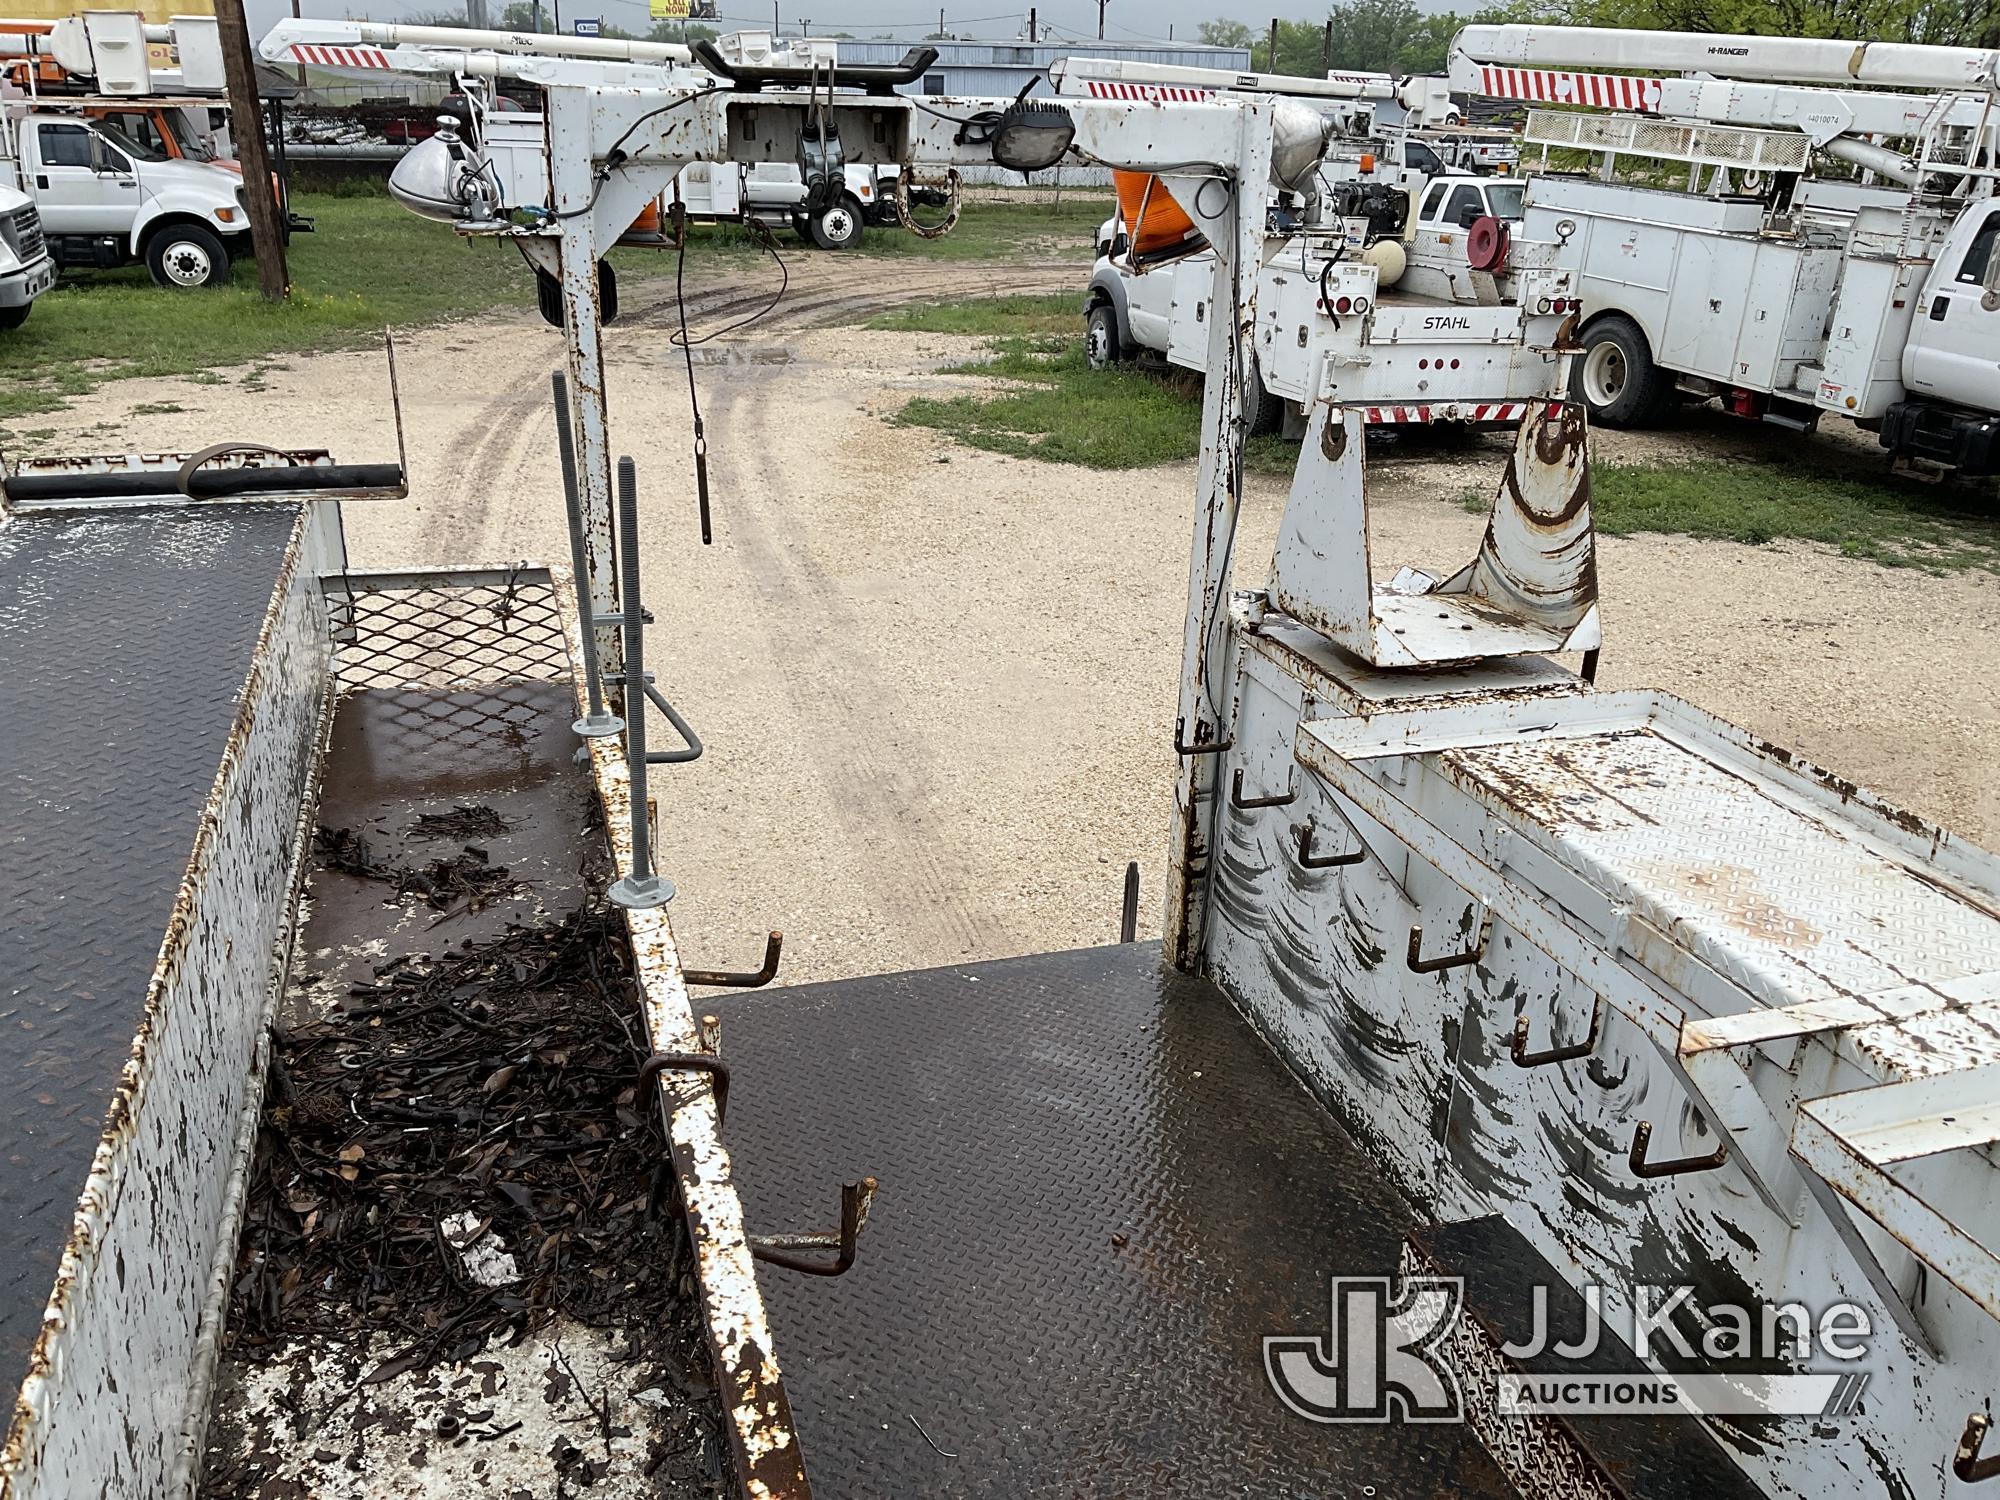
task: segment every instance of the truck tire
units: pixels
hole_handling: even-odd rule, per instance
[[[229,279],[231,263],[228,251],[220,239],[201,225],[192,223],[174,223],[156,230],[147,240],[145,252],[146,264],[154,282],[161,287],[185,289],[218,285]]]
[[[1577,362],[1571,395],[1585,404],[1592,422],[1615,428],[1644,426],[1658,419],[1671,403],[1674,391],[1673,378],[1654,362],[1645,336],[1633,321],[1621,314],[1608,314],[1594,321],[1583,332],[1584,352]]]
[[[1258,374],[1253,370],[1249,389],[1246,394],[1245,413],[1248,435],[1255,436],[1277,434],[1283,431],[1286,404],[1284,399],[1267,390]]]
[[[840,198],[811,217],[810,230],[813,241],[820,249],[829,251],[851,249],[862,240],[864,223],[861,205],[852,195],[843,194]]]
[[[1109,302],[1100,302],[1093,305],[1086,314],[1085,337],[1086,366],[1093,370],[1107,370],[1124,359],[1123,339],[1116,310]]]
[[[10,330],[18,328],[24,324],[32,309],[32,302],[13,307],[0,308],[0,330]]]

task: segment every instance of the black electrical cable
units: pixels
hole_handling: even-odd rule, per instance
[[[691,410],[699,519],[703,546],[712,544],[712,521],[707,469],[707,446],[691,349],[729,332],[745,327],[765,317],[778,306],[789,285],[789,271],[769,233],[764,234],[764,247],[781,270],[781,283],[769,302],[746,317],[694,339],[689,332],[684,289],[684,275],[688,228],[684,214],[679,225],[676,266],[675,291],[679,327],[669,340],[683,349]]]

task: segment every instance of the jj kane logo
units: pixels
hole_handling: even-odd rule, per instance
[[[1866,1355],[1871,1325],[1866,1309],[1850,1303],[1834,1303],[1815,1313],[1800,1303],[1699,1305],[1690,1286],[1638,1286],[1626,1300],[1595,1284],[1582,1288],[1583,1322],[1574,1339],[1559,1338],[1552,1328],[1548,1287],[1530,1288],[1531,1324],[1527,1339],[1496,1345],[1509,1369],[1472,1392],[1463,1388],[1449,1356],[1465,1307],[1460,1278],[1413,1276],[1401,1278],[1333,1278],[1328,1335],[1283,1334],[1264,1338],[1265,1375],[1278,1398],[1294,1413],[1318,1423],[1461,1422],[1468,1399],[1513,1417],[1558,1414],[1616,1415],[1805,1416],[1835,1419],[1853,1412],[1866,1388],[1869,1374],[1852,1366]],[[1661,1373],[1649,1367],[1654,1361],[1695,1367],[1683,1373]],[[1622,1324],[1609,1315],[1615,1306],[1628,1315]]]

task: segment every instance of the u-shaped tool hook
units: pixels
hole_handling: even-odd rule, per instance
[[[1352,851],[1330,856],[1316,856],[1312,853],[1314,830],[1312,823],[1308,821],[1301,827],[1297,849],[1299,864],[1306,869],[1318,869],[1352,865],[1367,859],[1367,850],[1365,846],[1359,846]]]
[[[1296,800],[1296,788],[1289,786],[1284,793],[1272,796],[1248,797],[1243,796],[1244,772],[1240,767],[1233,772],[1231,792],[1231,804],[1238,809],[1253,809],[1285,806]]]
[[[1953,1474],[1964,1483],[1979,1483],[2000,1475],[2000,1454],[1982,1457],[1981,1450],[1991,1425],[1991,1418],[1984,1412],[1975,1412],[1967,1418],[1952,1464]]]
[[[1470,948],[1460,952],[1427,959],[1421,956],[1423,928],[1420,924],[1411,926],[1407,947],[1406,958],[1408,968],[1415,973],[1428,974],[1476,963],[1482,956],[1485,948],[1490,939],[1493,922],[1490,912],[1483,918],[1476,937]]]
[[[716,971],[688,968],[682,970],[685,983],[720,987],[747,988],[761,987],[771,982],[777,974],[783,946],[783,933],[772,929],[768,934],[764,957],[761,967],[754,971]]]
[[[1517,1017],[1513,1032],[1510,1050],[1512,1060],[1518,1067],[1531,1068],[1562,1063],[1588,1056],[1594,1051],[1602,1027],[1604,1007],[1602,999],[1594,999],[1591,1022],[1586,1036],[1579,1042],[1567,1045],[1559,1045],[1540,1052],[1531,1052],[1528,1048],[1530,1021],[1525,1013]]]
[[[751,1237],[750,1250],[755,1259],[804,1274],[828,1277],[843,1275],[855,1262],[859,1234],[864,1226],[878,1183],[873,1176],[841,1185],[841,1225],[837,1236],[814,1235]],[[831,1261],[801,1251],[831,1247],[836,1253]]]
[[[1234,747],[1234,734],[1220,740],[1188,744],[1181,737],[1185,731],[1185,719],[1176,723],[1175,751],[1179,755],[1185,757],[1222,753]],[[1197,736],[1201,726],[1197,719]]]
[[[705,1073],[710,1077],[715,1101],[718,1127],[724,1122],[730,1083],[730,1068],[719,1057],[701,1053],[662,1052],[653,1054],[642,1063],[637,1079],[638,1086],[642,1091],[666,1071],[691,1071]]]
[[[1651,1123],[1643,1121],[1637,1125],[1629,1155],[1630,1165],[1636,1176],[1648,1179],[1716,1169],[1727,1163],[1729,1152],[1727,1140],[1720,1142],[1714,1152],[1705,1155],[1652,1162],[1645,1159],[1652,1131]]]

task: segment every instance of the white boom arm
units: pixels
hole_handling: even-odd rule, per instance
[[[1999,122],[1988,93],[2000,55],[1987,50],[1584,28],[1485,25],[1464,27],[1455,39],[1449,70],[1454,90],[1526,102],[1606,109],[1738,127],[1796,130],[1821,147],[1843,136],[1914,140],[1949,130],[1991,132]],[[1663,71],[1684,66],[1701,69],[1699,76],[1662,78],[1581,70],[1600,66],[1634,66]],[[1824,87],[1819,80],[1832,72],[1832,82],[1890,84],[1938,91],[1908,94],[1875,87]],[[1832,67],[1835,52],[1855,70],[1853,77]],[[1793,81],[1765,81],[1784,76],[1789,67]]]
[[[1054,60],[1049,69],[1049,79],[1056,92],[1064,96],[1166,102],[1194,100],[1221,94],[1284,96],[1307,101],[1396,102],[1411,113],[1411,124],[1444,124],[1450,112],[1446,81],[1440,78],[1412,77],[1399,80],[1386,73],[1331,73],[1322,79],[1192,67],[1127,60],[1071,57]]]
[[[1220,92],[1345,100],[1385,100],[1394,97],[1393,81],[1384,74],[1364,80],[1344,78],[1318,79],[1112,59],[1072,57],[1053,60],[1047,72],[1052,86],[1062,95],[1111,99],[1179,101],[1204,97]]]
[[[1535,25],[1470,25],[1459,30],[1453,45],[1453,87],[1467,88],[1456,66],[1459,59],[1502,66],[1597,69],[1635,68],[1651,72],[1703,73],[1720,78],[1780,83],[1901,88],[1936,91],[2000,89],[2000,50],[1896,43]]]
[[[506,56],[547,59],[553,58],[666,66],[690,62],[690,49],[679,44],[356,21],[333,21],[288,19],[267,34],[260,49],[268,61],[413,73],[465,72],[472,76],[498,76],[492,66],[446,67],[439,59]]]

